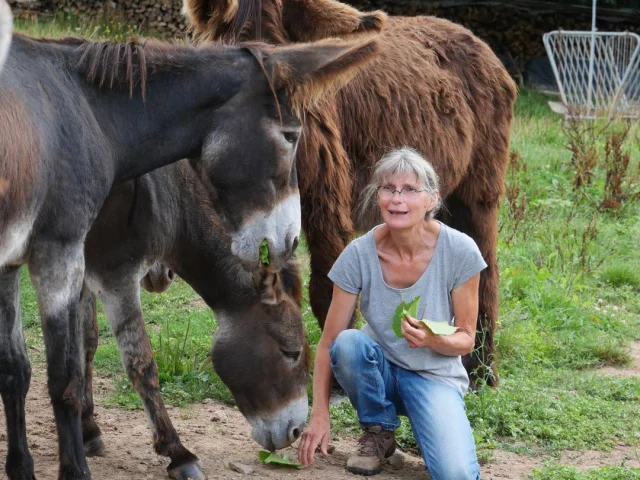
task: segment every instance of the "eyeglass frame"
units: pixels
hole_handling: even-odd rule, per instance
[[[390,187],[386,186],[379,186],[377,189],[377,194],[379,198],[381,190],[385,190],[387,192],[391,194],[390,200],[394,198],[397,192],[400,198],[407,198],[403,196],[403,192],[417,193],[428,192],[428,189],[418,190],[411,186],[404,187],[399,190],[395,189],[391,189]]]

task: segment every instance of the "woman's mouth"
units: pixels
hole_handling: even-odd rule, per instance
[[[395,211],[389,210],[389,213],[392,215],[401,216],[406,214],[409,212],[399,211]]]

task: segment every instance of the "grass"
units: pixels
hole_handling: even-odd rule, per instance
[[[591,183],[580,189],[574,188],[574,170],[561,118],[551,113],[546,103],[549,98],[524,89],[517,100],[510,144],[527,167],[508,178],[517,183],[524,208],[518,221],[509,198],[505,198],[500,214],[501,233],[497,251],[501,274],[500,294],[501,300],[497,345],[502,383],[499,389],[481,388],[465,398],[481,461],[490,461],[493,448],[557,455],[563,448],[610,450],[618,444],[640,445],[640,380],[600,375],[596,369],[603,366],[622,367],[630,365],[629,344],[640,337],[640,249],[636,247],[640,232],[640,202],[627,201],[617,210],[595,211],[602,198],[606,174],[604,165],[595,166]],[[160,370],[161,389],[167,403],[179,405],[208,398],[232,402],[230,394],[209,366],[208,351],[217,324],[211,312],[197,302],[198,296],[180,279],[163,295],[142,294],[143,309]],[[141,405],[123,373],[115,343],[103,313],[99,313],[101,338],[96,360],[96,373],[112,377],[117,389],[106,404],[139,409]],[[61,36],[72,34],[120,40],[133,33],[117,25],[82,27],[70,20],[48,23],[17,23],[18,29],[34,35]],[[572,468],[552,463],[531,474],[533,479],[640,479],[639,471],[621,466],[593,469],[578,473]],[[22,284],[22,304],[27,340],[32,352],[42,353],[36,297],[25,273]],[[360,431],[355,413],[347,403],[331,409],[335,434],[356,434]],[[304,321],[312,347],[319,341],[320,332],[305,296],[303,307]],[[406,421],[397,434],[402,448],[416,449]],[[640,162],[640,147],[629,143],[632,166]],[[303,244],[299,252],[305,266],[305,279],[308,284],[308,252]],[[605,141],[596,139],[600,149]],[[631,138],[638,138],[636,127]]]

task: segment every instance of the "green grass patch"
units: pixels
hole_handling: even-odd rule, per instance
[[[640,469],[611,466],[590,469],[583,472],[579,472],[573,467],[557,465],[548,465],[542,469],[534,471],[532,476],[533,480],[640,480]]]
[[[612,265],[605,268],[601,274],[601,279],[616,288],[624,286],[629,286],[637,290],[640,289],[640,274],[628,265],[619,265]]]

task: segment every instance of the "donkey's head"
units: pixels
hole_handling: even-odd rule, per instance
[[[214,40],[221,40],[226,43],[234,43],[239,41],[260,40],[279,45],[295,42],[309,42],[334,37],[344,38],[348,36],[381,31],[386,21],[386,14],[380,11],[368,12],[361,12],[336,0],[183,0],[183,12],[187,17],[193,32],[194,40],[198,43]]]
[[[232,237],[232,253],[247,265],[256,267],[258,263],[260,245],[266,238],[273,268],[280,269],[297,245],[301,226],[301,212],[296,167],[294,156],[301,131],[301,118],[305,108],[349,81],[360,66],[373,58],[377,50],[375,41],[346,42],[335,40],[285,47],[273,47],[262,44],[249,44],[244,47],[253,54],[255,71],[232,98],[206,118],[211,127],[202,147],[202,157],[191,163],[202,178],[209,182],[213,205],[227,224]]]
[[[219,325],[212,348],[212,359],[215,370],[232,393],[240,410],[252,426],[252,437],[265,448],[271,450],[283,448],[294,442],[302,432],[308,413],[307,384],[310,359],[299,305],[302,287],[297,265],[290,260],[280,272],[261,270],[253,275],[257,294],[252,305],[241,310],[230,312],[216,312]]]

